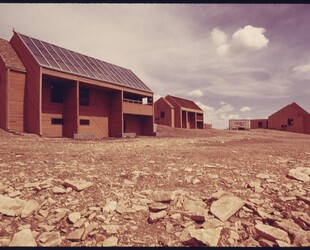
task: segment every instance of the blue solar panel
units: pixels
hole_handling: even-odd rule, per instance
[[[120,67],[103,61],[68,50],[52,44],[17,33],[23,41],[31,53],[37,60],[41,66],[63,71],[69,73],[71,73],[86,77],[91,78],[110,83],[120,85],[139,90],[150,92],[152,91],[130,70]]]

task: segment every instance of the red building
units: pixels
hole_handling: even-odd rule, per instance
[[[268,119],[251,119],[250,122],[250,128],[253,129],[268,129]]]
[[[310,114],[294,102],[293,103],[288,105],[276,112],[269,116],[268,120],[270,129],[300,133],[310,134]]]
[[[0,127],[4,129],[32,133],[48,137],[66,137],[93,136],[99,138],[113,136],[123,136],[127,133],[134,133],[138,135],[145,135],[152,134],[154,125],[153,114],[153,93],[132,71],[46,42],[15,32],[9,43],[0,38]]]
[[[202,129],[204,128],[203,117],[204,111],[200,108],[193,101],[173,96],[167,95],[166,97],[162,97],[155,102],[154,105],[155,123],[169,126],[179,128]]]

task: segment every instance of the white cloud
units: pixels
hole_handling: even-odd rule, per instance
[[[297,66],[292,69],[292,73],[293,77],[294,77],[301,80],[310,80],[310,62],[307,64],[305,64]]]
[[[201,90],[198,89],[190,91],[187,95],[189,96],[196,97],[202,97],[204,94]]]
[[[243,107],[239,110],[242,112],[244,112],[251,111],[251,107],[250,107],[244,106],[246,107]]]
[[[239,118],[239,115],[230,113],[234,110],[234,107],[230,104],[226,104],[218,109],[216,109],[213,107],[204,104],[200,102],[196,102],[199,107],[204,110],[204,122],[207,123],[212,124],[212,128],[223,129],[228,128],[228,125],[229,119],[235,119]]]
[[[234,55],[249,51],[254,51],[262,49],[266,47],[269,41],[264,34],[266,30],[263,28],[258,27],[254,27],[249,24],[233,33],[231,41],[227,41],[227,35],[217,27],[211,31],[211,37],[213,41],[216,45],[218,54],[223,55]]]

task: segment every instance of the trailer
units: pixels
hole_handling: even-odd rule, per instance
[[[249,130],[250,128],[250,120],[248,119],[230,119],[229,122],[229,130]]]

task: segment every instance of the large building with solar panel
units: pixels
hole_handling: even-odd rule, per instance
[[[111,137],[123,137],[129,134],[142,135],[148,135],[153,133],[154,126],[153,113],[153,92],[131,70],[102,61],[19,33],[14,31],[13,36],[9,42],[0,38],[0,127],[7,130],[32,133],[47,137],[75,137],[79,138],[86,137],[98,138]]]

